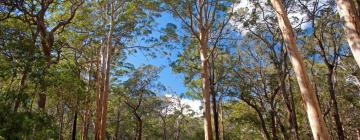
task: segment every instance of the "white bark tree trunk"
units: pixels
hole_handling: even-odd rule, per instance
[[[210,70],[209,69],[208,52],[207,39],[207,35],[205,31],[200,31],[201,40],[199,44],[200,45],[200,49],[201,69],[202,89],[203,94],[204,110],[204,124],[205,140],[211,140],[213,139],[212,130],[211,118],[210,105],[210,79],[209,75]]]
[[[327,128],[323,119],[319,104],[317,100],[316,95],[310,81],[306,71],[305,65],[302,57],[299,53],[296,45],[296,41],[291,24],[287,16],[287,14],[281,0],[270,0],[276,13],[280,29],[281,29],[286,45],[287,49],[289,53],[291,62],[294,69],[304,103],[305,103],[305,108],[313,135],[315,140],[329,140],[330,136]]]
[[[95,138],[97,140],[103,140],[105,139],[105,135],[106,125],[107,117],[106,119],[107,113],[108,97],[110,90],[109,83],[110,85],[110,72],[112,60],[113,52],[113,48],[112,44],[113,38],[113,33],[115,29],[115,11],[113,11],[113,7],[112,6],[112,10],[110,22],[110,29],[108,32],[106,39],[106,43],[101,46],[100,53],[100,60],[97,60],[100,62],[98,70],[98,78],[97,82],[98,87],[96,101],[96,115]]]
[[[199,48],[201,64],[201,68],[202,90],[203,95],[204,111],[204,126],[205,140],[213,140],[212,126],[211,117],[211,112],[210,91],[210,71],[208,53],[209,30],[208,25],[209,19],[207,18],[208,10],[209,3],[207,3],[202,0],[198,0],[198,7],[199,5],[200,9],[198,12],[199,26],[198,24],[199,36]]]
[[[344,29],[347,35],[347,40],[350,47],[355,60],[359,67],[360,67],[360,23],[359,16],[355,13],[357,13],[355,7],[354,2],[351,0],[336,0],[337,5],[339,14],[340,14],[341,20],[345,21],[344,22]]]

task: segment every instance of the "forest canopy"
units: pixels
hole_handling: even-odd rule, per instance
[[[313,139],[318,140],[339,139],[360,140],[360,0],[355,0],[0,0],[0,140],[34,139],[111,140],[142,140],[240,140],[276,140],[280,139],[291,140]]]

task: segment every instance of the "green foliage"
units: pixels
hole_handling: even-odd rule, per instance
[[[53,117],[43,113],[44,112],[13,112],[13,110],[8,109],[12,107],[5,104],[2,99],[0,102],[0,136],[6,139],[42,139],[55,138],[56,136],[56,130],[52,123],[54,119]]]
[[[110,87],[107,116],[106,139],[135,139],[138,128],[142,128],[142,138],[151,140],[168,139],[198,140],[204,138],[202,113],[193,109],[193,103],[202,99],[202,85],[198,35],[201,28],[210,22],[214,22],[208,29],[208,57],[212,95],[217,101],[216,107],[219,114],[219,126],[223,140],[252,139],[256,140],[265,139],[266,134],[283,139],[293,134],[290,118],[290,107],[295,113],[300,139],[311,139],[311,131],[304,108],[296,78],[291,66],[281,33],[277,24],[277,20],[269,1],[251,1],[245,8],[231,9],[241,1],[227,0],[209,1],[207,16],[198,17],[199,8],[197,1],[185,0],[103,0],[96,1],[78,0],[63,1],[59,0],[1,0],[0,5],[0,139],[70,139],[74,132],[76,140],[83,136],[94,140],[95,111],[98,105],[96,99],[100,83],[100,74],[101,48],[112,46],[112,60],[110,74]],[[336,10],[334,1],[321,2],[313,17],[310,12],[314,7],[312,1],[295,1],[287,0],[286,5],[293,25],[303,20],[296,16],[301,11],[307,19],[302,21],[311,23],[306,30],[302,24],[294,26],[298,47],[304,59],[312,84],[315,88],[322,112],[331,133],[336,139],[336,129],[333,114],[334,106],[329,95],[328,76],[331,69],[334,73],[332,78],[340,116],[347,139],[355,139],[360,123],[360,70],[354,61],[347,43],[340,18]],[[173,72],[184,77],[185,92],[176,95],[159,82],[161,72],[163,68],[152,65],[137,65],[126,62],[127,56],[141,52],[150,58],[161,57],[170,57],[173,61],[169,64]],[[36,19],[42,17],[39,13],[44,1],[51,2],[43,15],[45,30],[40,30]],[[44,54],[43,39],[53,43],[50,50],[51,62]],[[160,16],[170,14],[176,19],[169,19],[164,27],[157,27],[163,23],[157,23]],[[74,16],[66,26],[62,26],[51,34],[51,29],[69,19],[77,6],[79,6]],[[44,109],[37,106],[39,95],[46,95],[46,105]],[[200,20],[210,20],[200,25]],[[76,132],[72,127],[76,121]],[[322,41],[323,49],[318,41]],[[40,35],[45,31],[45,36]],[[106,41],[111,36],[112,40]]]
[[[261,129],[260,123],[257,117],[257,113],[247,105],[243,102],[237,103],[230,102],[230,103],[224,106],[224,108],[228,114],[228,116],[225,122],[229,129],[230,127],[232,131],[228,131],[228,133],[226,139],[262,139],[261,134],[262,132],[260,131]]]

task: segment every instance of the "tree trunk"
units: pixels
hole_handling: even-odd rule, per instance
[[[290,131],[292,135],[288,136],[291,138],[289,139],[300,140],[298,130],[297,120],[293,97],[292,93],[291,86],[289,86],[289,93],[287,90],[286,79],[287,75],[290,75],[287,71],[288,66],[286,57],[288,53],[283,51],[285,50],[283,49],[281,49],[281,53],[283,58],[282,64],[276,63],[274,64],[277,64],[277,73],[279,74],[279,78],[278,79],[280,82],[280,88],[286,107],[288,114],[288,120],[290,127]],[[289,84],[291,84],[291,81],[289,81]],[[280,119],[279,122],[281,123]]]
[[[119,111],[117,111],[116,120],[115,135],[115,140],[119,140],[120,139],[119,135],[120,133],[119,132],[120,118],[120,109],[116,109]]]
[[[339,13],[341,18],[344,22],[344,29],[347,35],[347,40],[350,47],[355,60],[359,67],[360,67],[360,22],[353,0],[336,0],[337,5]]]
[[[96,71],[96,113],[95,130],[95,140],[101,140],[100,131],[101,127],[100,126],[101,121],[102,103],[101,99],[103,98],[102,91],[102,80],[103,82],[100,69],[101,65],[100,59],[101,61],[101,55],[98,54],[97,60]],[[100,53],[101,54],[102,52],[102,48],[101,46]]]
[[[293,100],[292,92],[291,89],[288,93],[286,90],[286,84],[285,82],[286,78],[282,79],[281,80],[281,90],[283,98],[285,102],[288,114],[288,120],[290,127],[292,135],[292,139],[299,140],[300,140],[298,130],[297,120],[295,108]],[[289,88],[291,88],[290,86]]]
[[[271,103],[271,109],[269,113],[270,115],[271,123],[272,139],[273,140],[278,140],[277,131],[276,115],[275,106],[274,108],[273,103]]]
[[[204,110],[204,126],[205,140],[212,140],[213,138],[212,131],[210,105],[210,78],[209,70],[208,51],[208,46],[207,42],[208,38],[208,33],[202,28],[200,28],[200,41],[199,45],[201,64],[201,69],[202,89],[203,96]]]
[[[180,119],[177,119],[177,127],[175,135],[175,140],[180,140],[181,136],[181,130],[182,132],[181,128],[182,124],[181,126],[182,122],[182,121],[184,117],[184,116],[181,116]],[[181,114],[183,114],[183,110],[181,108]]]
[[[260,120],[261,126],[263,133],[265,136],[267,140],[271,140],[271,137],[266,127],[266,124],[264,118],[262,116],[261,112],[256,109],[258,116]]]
[[[177,127],[175,135],[175,140],[180,140],[180,134],[181,130],[179,121],[177,121]]]
[[[224,120],[223,105],[222,101],[222,97],[221,95],[219,101],[220,103],[219,108],[221,115],[220,113],[221,121],[222,133],[221,137],[222,135],[222,140],[225,140],[225,131]]]
[[[209,70],[210,72],[210,91],[212,99],[212,106],[213,116],[214,124],[215,136],[215,140],[220,140],[219,123],[219,115],[217,101],[216,96],[215,85],[216,87],[215,80],[215,62],[214,53],[211,53],[210,56],[211,59],[210,64]]]
[[[110,80],[110,70],[112,59],[111,61],[112,53],[112,46],[109,44],[108,43],[107,56],[106,70],[105,75],[105,82],[103,94],[102,104],[101,121],[102,119],[101,130],[101,134],[105,140],[104,134],[105,135],[106,126],[106,122],[107,118],[106,119],[107,114],[107,110],[108,102],[107,104],[108,98],[110,87],[109,88]]]
[[[64,118],[64,105],[62,104],[59,106],[61,107],[61,111],[60,116],[61,114],[60,119],[60,125],[58,139],[61,140],[62,140],[62,133]]]
[[[167,140],[167,133],[166,128],[167,130],[166,125],[167,127],[166,122],[166,118],[162,117],[163,125],[163,139],[166,140]]]
[[[81,140],[87,140],[88,138],[89,121],[89,117],[90,113],[89,110],[85,110],[85,112],[83,116],[83,123],[81,135]]]
[[[338,139],[340,140],[344,140],[345,138],[343,129],[341,119],[340,121],[340,117],[337,102],[335,92],[335,87],[333,79],[333,71],[332,67],[328,67],[329,71],[327,78],[328,84],[328,88],[330,96],[333,112],[332,114],[335,121],[336,126],[337,130]]]
[[[96,113],[97,115],[95,131],[95,139],[97,140],[101,140],[105,139],[104,134],[105,136],[106,123],[107,105],[107,101],[109,92],[109,88],[110,66],[110,61],[109,63],[110,55],[110,46],[106,47],[103,48],[105,49],[101,52],[106,52],[101,55],[103,60],[101,65],[101,69],[98,79],[99,77],[98,84],[98,91],[96,101],[97,105]],[[106,59],[107,61],[104,60]]]
[[[287,109],[289,115],[288,120],[290,127],[293,139],[300,140],[298,130],[296,114],[294,105],[293,104],[293,98],[292,96],[288,96],[288,93],[293,94],[291,93],[286,91],[286,85],[285,80],[284,78],[281,82],[281,89],[282,93]]]
[[[211,80],[211,86],[210,90],[211,88],[212,102],[213,114],[215,134],[215,140],[220,140],[219,124],[219,114],[217,110],[217,106],[216,95],[214,88],[213,80]]]
[[[76,131],[77,121],[77,117],[78,113],[76,111],[74,115],[73,125],[72,136],[72,140],[76,140]]]
[[[330,60],[328,60],[326,55],[326,51],[321,39],[316,35],[316,28],[314,24],[313,26],[314,30],[313,35],[316,39],[321,51],[320,50],[320,55],[323,59],[326,65],[328,70],[327,79],[328,89],[330,97],[331,104],[330,108],[332,111],[332,115],[335,121],[337,131],[337,135],[339,140],[344,140],[344,138],[345,138],[343,129],[338,110],[338,107],[336,99],[335,88],[335,83],[333,79],[334,77],[334,73],[336,66],[334,66],[336,62],[335,60],[338,58],[338,54],[334,49],[334,58],[331,58],[335,61],[330,62]]]
[[[95,139],[97,140],[101,140],[105,139],[106,121],[108,120],[106,119],[107,113],[107,103],[109,91],[110,73],[111,66],[112,60],[112,36],[114,29],[114,21],[112,21],[106,40],[106,45],[102,46],[101,45],[99,60],[98,60],[100,64],[99,65],[97,69],[98,70],[97,75],[97,88],[98,86],[96,101],[96,108],[97,106],[96,113],[97,115],[95,131]]]
[[[142,128],[143,126],[141,117],[135,112],[134,113],[134,114],[137,120],[137,127],[136,132],[137,130],[136,135],[136,140],[141,140],[142,138]]]
[[[301,93],[303,100],[305,104],[305,107],[312,131],[315,140],[329,140],[330,136],[322,115],[317,98],[306,71],[304,62],[302,57],[299,53],[296,46],[296,41],[294,33],[286,12],[281,0],[270,0],[276,12],[277,18],[278,18],[279,26],[282,32],[286,45],[288,51],[290,55],[290,59],[297,78]]]
[[[281,131],[283,135],[284,140],[290,140],[289,135],[287,132],[286,128],[285,127],[282,123],[280,119],[279,120],[278,116],[276,120],[278,125],[279,126]]]
[[[46,100],[46,96],[45,91],[47,90],[40,91],[43,93],[39,93],[39,94],[38,97],[39,95],[38,104],[38,108],[42,109],[43,111],[45,108]]]
[[[360,0],[356,0],[357,6],[357,15],[360,19]]]
[[[241,97],[244,102],[255,110],[258,116],[260,123],[260,124],[263,134],[267,140],[271,140],[271,137],[267,129],[265,120],[262,114],[262,113],[258,107],[254,104],[253,104],[248,100],[242,97]]]
[[[283,60],[281,64],[280,62],[282,61],[277,61],[277,63],[274,63],[276,67],[277,71],[278,75],[279,73],[278,81],[279,79],[281,93],[285,103],[288,114],[288,120],[290,127],[291,136],[289,136],[291,139],[300,140],[299,135],[297,122],[295,108],[293,101],[294,101],[291,90],[288,92],[286,89],[286,79],[287,75],[291,75],[287,73],[287,68],[288,68],[286,56],[287,55],[286,51],[284,54],[284,49],[281,49],[281,57],[283,57]],[[290,85],[289,88],[291,88],[292,87]],[[288,83],[291,84],[291,82]]]
[[[26,67],[22,75],[22,77],[20,83],[19,91],[17,96],[15,100],[14,112],[18,112],[17,111],[20,106],[21,100],[21,94],[25,94],[23,93],[24,91],[26,82],[28,74],[28,68]]]
[[[95,139],[97,140],[101,140],[105,139],[104,136],[106,122],[107,102],[107,98],[104,96],[107,96],[108,92],[109,91],[105,89],[109,87],[107,86],[106,85],[107,82],[106,82],[108,74],[106,68],[107,65],[105,60],[107,55],[107,47],[102,47],[100,55],[102,62],[100,63],[100,67],[97,69],[99,70],[97,75],[97,87],[96,108],[96,118],[95,135]],[[104,117],[105,115],[105,119]]]
[[[206,9],[204,5],[210,4],[208,3],[207,3],[202,0],[197,0],[197,2],[200,8],[201,8],[198,12],[199,26],[198,24],[199,36],[199,48],[201,64],[201,69],[202,91],[203,95],[204,111],[204,128],[205,140],[213,140],[212,128],[211,119],[211,114],[210,89],[210,71],[209,67],[208,50],[208,39],[209,33],[207,29],[206,28],[205,23],[207,23],[206,19],[202,18],[205,16],[206,18],[207,14]]]
[[[90,110],[87,106],[84,110],[84,113],[82,115],[82,125],[81,136],[81,140],[87,140],[88,138],[89,123],[90,115]],[[90,66],[88,72],[88,89],[87,87],[88,93],[91,93],[91,90],[96,89],[96,88],[97,87],[93,88],[92,84],[93,83],[91,79],[93,78],[94,74],[92,70],[93,68],[93,63],[90,63]],[[91,102],[89,98],[90,97],[86,97],[86,104],[90,103]],[[94,59],[94,51],[92,51],[91,55],[91,59]]]

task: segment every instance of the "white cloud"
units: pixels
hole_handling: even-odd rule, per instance
[[[194,112],[195,113],[195,117],[200,117],[202,113],[202,110],[200,109],[201,103],[202,102],[198,100],[186,99],[184,98],[180,98],[174,95],[169,94],[165,94],[165,97],[169,98],[171,101],[173,105],[172,106],[173,108],[168,110],[173,110],[168,112],[171,113],[172,113],[174,108],[174,106],[176,110],[180,109],[180,105],[182,107],[188,106],[189,108],[184,110],[184,114],[190,114]]]
[[[198,115],[202,114],[202,110],[200,110],[201,102],[202,101],[197,100],[185,99],[181,99],[181,102],[185,105],[189,105],[192,110]]]

